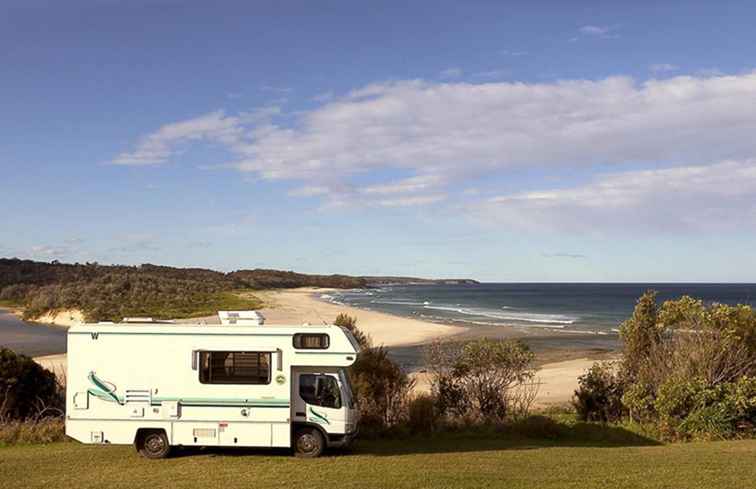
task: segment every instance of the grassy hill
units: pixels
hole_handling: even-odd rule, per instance
[[[0,259],[0,305],[24,308],[25,317],[32,319],[52,311],[67,309],[81,309],[89,321],[108,320],[117,321],[126,316],[148,316],[158,318],[194,317],[214,314],[216,310],[233,309],[257,309],[262,303],[247,292],[261,289],[301,287],[306,286],[340,288],[366,287],[365,279],[340,275],[310,275],[284,271],[257,269],[225,273],[199,268],[177,268],[146,264],[138,266],[106,266],[95,263],[77,264],[48,263],[14,259]]]
[[[352,451],[311,460],[296,459],[284,452],[208,449],[183,451],[170,459],[153,461],[140,458],[131,446],[87,446],[74,443],[20,446],[0,448],[0,488],[93,488],[148,487],[152,489],[202,487],[243,488],[276,487],[339,488],[479,488],[484,487],[558,489],[622,488],[751,489],[756,479],[756,440],[662,445],[636,438],[597,442],[465,437],[446,435],[440,438],[404,440],[363,441]]]

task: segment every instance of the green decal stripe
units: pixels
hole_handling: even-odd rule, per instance
[[[168,401],[175,401],[185,406],[234,406],[253,407],[276,408],[288,408],[290,403],[286,400],[248,399],[233,399],[211,398],[153,398],[152,403],[158,406],[161,402]]]
[[[108,402],[116,402],[123,405],[123,400],[112,394],[98,389],[93,389],[91,388],[86,391],[90,394],[100,399],[104,400]]]
[[[113,393],[115,389],[111,389],[107,386],[105,382],[98,378],[92,370],[88,376],[88,380],[99,389],[90,389],[87,391],[99,398],[116,402],[122,404],[122,400],[118,398],[119,397]]]
[[[327,424],[330,424],[329,419],[328,421],[327,417],[322,414],[317,412],[311,407],[310,408],[310,413],[314,416],[315,416],[317,420],[321,421]]]

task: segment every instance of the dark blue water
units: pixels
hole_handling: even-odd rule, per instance
[[[332,293],[326,299],[358,307],[438,322],[488,326],[507,325],[525,329],[543,328],[573,333],[580,332],[609,333],[617,329],[620,323],[630,316],[638,297],[650,289],[657,290],[659,302],[687,295],[701,299],[707,303],[744,304],[756,305],[756,284],[601,284],[579,283],[489,283],[477,285],[397,286],[371,290],[354,290]]]

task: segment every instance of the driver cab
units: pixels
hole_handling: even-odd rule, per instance
[[[295,427],[307,426],[319,430],[328,447],[338,447],[348,445],[356,434],[359,414],[356,406],[348,376],[344,368],[307,368],[297,370],[293,375],[292,390],[292,420]]]

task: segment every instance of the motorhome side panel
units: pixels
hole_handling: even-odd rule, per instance
[[[67,412],[66,433],[84,443],[131,444],[140,428],[163,428],[173,445],[290,446],[289,416],[292,351],[285,345],[291,345],[291,335],[283,331],[223,333],[221,329],[208,328],[200,332],[174,326],[144,327],[72,327],[68,337]],[[216,352],[256,352],[257,367],[268,372],[264,382],[257,384],[215,383],[201,379],[202,361],[211,362],[216,358],[200,358],[199,351]],[[229,363],[227,354],[226,363],[216,367],[227,371],[245,368]],[[248,363],[251,354],[235,355]]]

